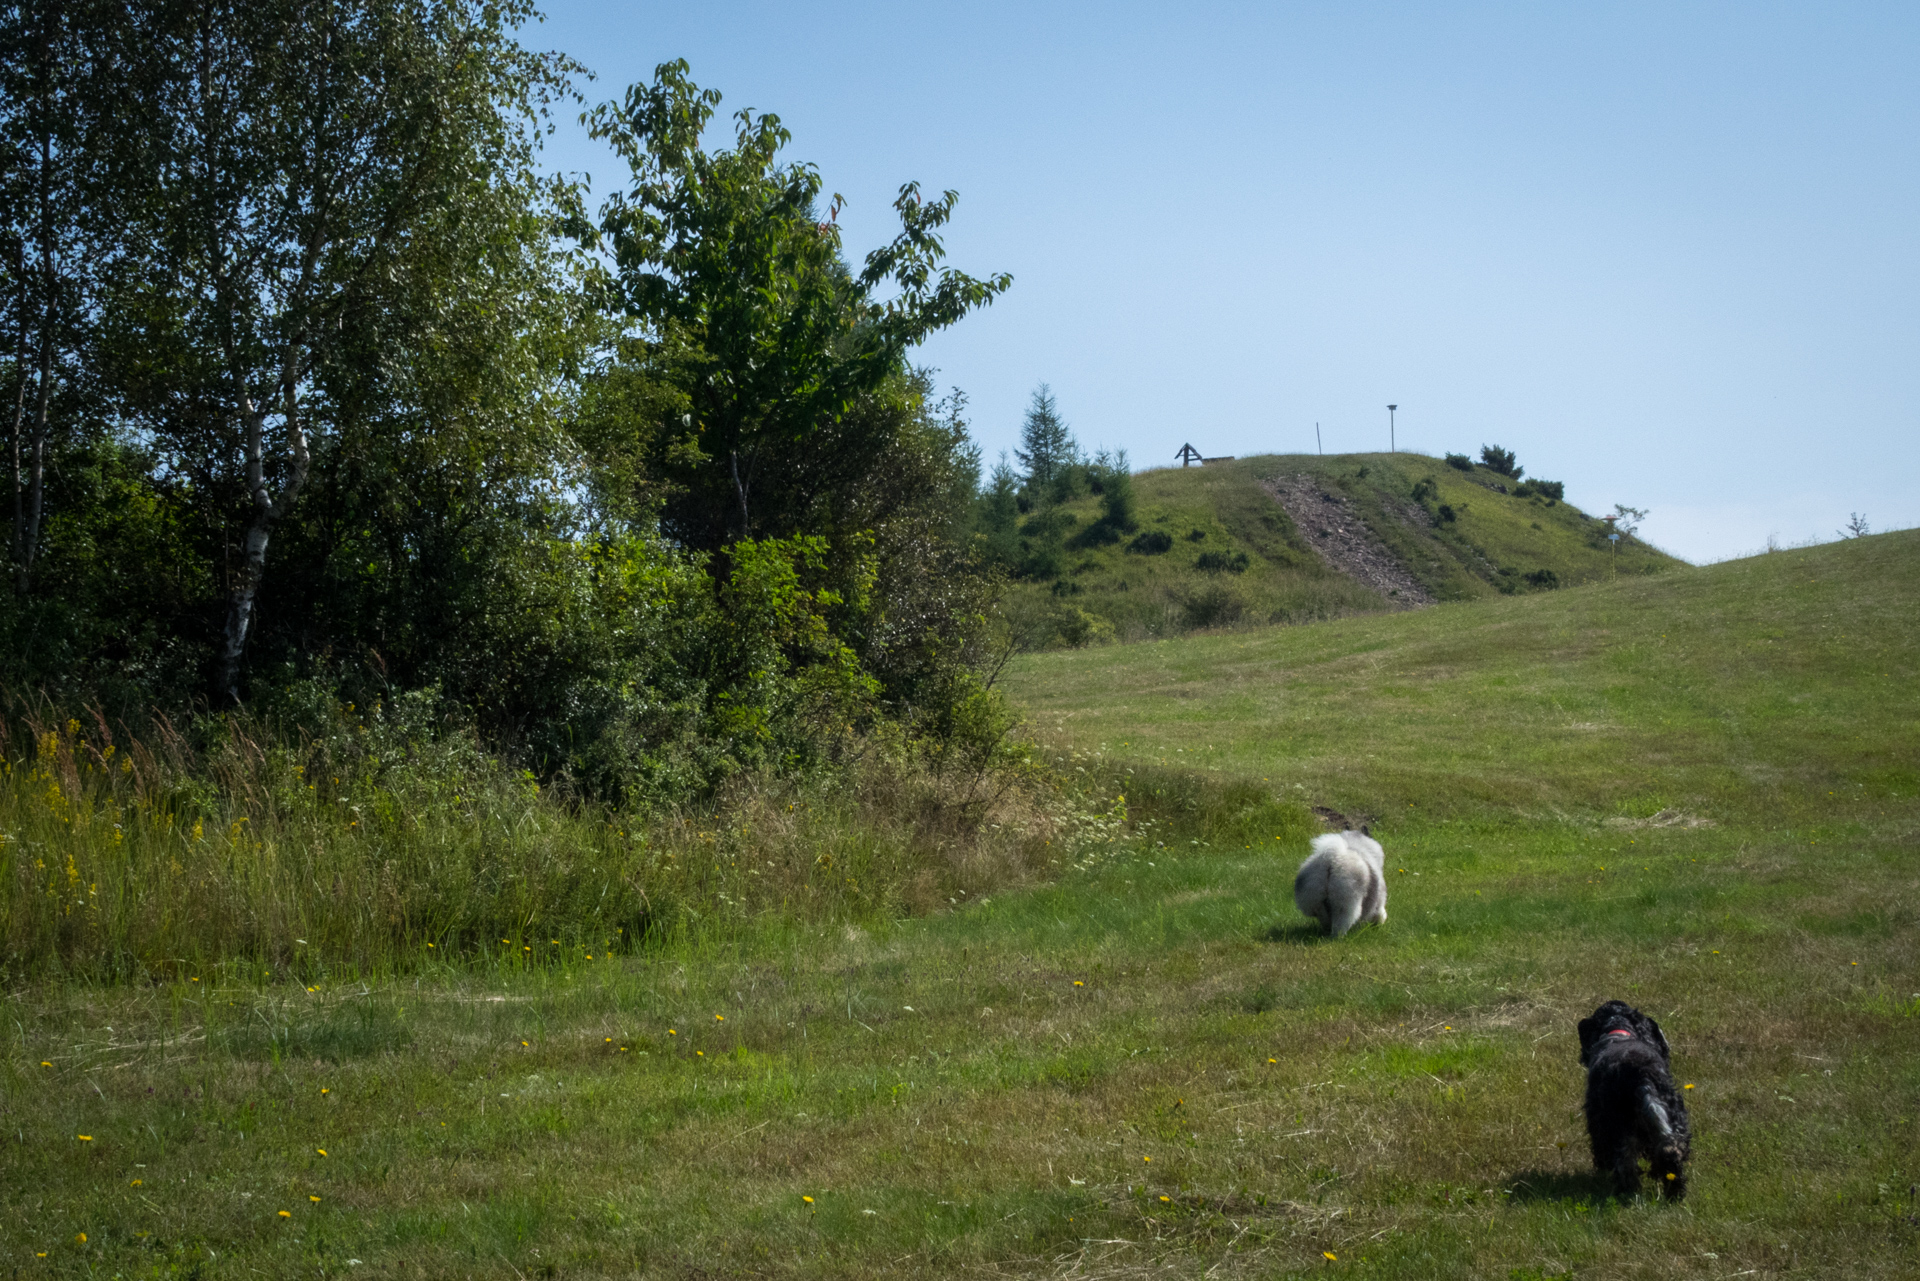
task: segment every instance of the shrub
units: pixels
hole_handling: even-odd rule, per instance
[[[1431,474],[1415,484],[1411,491],[1411,498],[1417,502],[1422,502],[1437,495],[1437,484],[1435,478]]]
[[[1564,499],[1564,491],[1565,487],[1563,482],[1541,480],[1536,478],[1528,483],[1534,492],[1550,500],[1559,501]]]
[[[1480,454],[1481,463],[1497,474],[1517,480],[1523,475],[1524,469],[1518,465],[1516,455],[1511,451],[1495,445],[1483,445]]]
[[[1547,567],[1525,574],[1525,580],[1529,586],[1537,590],[1550,590],[1557,589],[1560,584],[1557,574]]]
[[[1457,512],[1451,505],[1442,503],[1438,506],[1436,514],[1441,523],[1451,523],[1457,519]]]
[[[1237,621],[1244,615],[1245,605],[1238,595],[1223,584],[1211,583],[1187,595],[1181,603],[1184,624],[1190,628],[1202,628],[1225,625]]]
[[[1231,554],[1224,552],[1208,552],[1200,554],[1195,563],[1195,567],[1203,572],[1210,573],[1228,572],[1239,573],[1245,572],[1250,567],[1250,560],[1246,552],[1236,552]]]
[[[1471,472],[1474,466],[1473,462],[1467,455],[1449,452],[1445,456],[1444,460],[1447,465],[1463,472]]]
[[[1140,534],[1127,545],[1126,550],[1131,553],[1141,555],[1154,555],[1163,554],[1170,550],[1173,545],[1173,537],[1163,530],[1150,530]]]
[[[1206,532],[1197,528],[1193,528],[1187,536],[1188,541],[1204,541],[1207,536]]]

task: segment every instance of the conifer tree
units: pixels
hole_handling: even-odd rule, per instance
[[[1080,462],[1078,446],[1068,427],[1058,414],[1056,401],[1048,384],[1042,382],[1033,392],[1022,430],[1022,448],[1014,450],[1015,455],[1026,470],[1025,479],[1030,490],[1045,491],[1060,473]]]

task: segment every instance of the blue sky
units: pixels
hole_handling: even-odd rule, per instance
[[[850,203],[841,220],[855,258],[890,235],[893,192],[907,179],[962,193],[947,248],[964,271],[1014,273],[1011,293],[921,348],[920,359],[970,395],[973,432],[991,457],[1014,444],[1029,392],[1046,380],[1083,445],[1127,448],[1137,468],[1164,465],[1188,439],[1208,455],[1312,451],[1317,420],[1329,452],[1385,449],[1392,401],[1401,446],[1436,454],[1500,443],[1590,511],[1624,503],[1652,510],[1643,535],[1700,562],[1825,537],[1859,511],[1879,530],[1920,524],[1920,245],[1920,4],[1252,5],[614,3],[550,0],[528,43],[568,51],[597,73],[588,97],[609,99],[675,56],[735,108],[777,112],[794,133],[789,158],[810,161]],[[551,141],[550,159],[608,191],[620,176],[612,160],[567,127]]]

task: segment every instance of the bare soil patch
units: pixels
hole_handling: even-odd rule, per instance
[[[1433,604],[1434,598],[1372,532],[1345,497],[1327,490],[1310,476],[1297,474],[1261,481],[1262,486],[1284,508],[1311,545],[1332,568],[1381,593],[1392,604],[1406,609]]]

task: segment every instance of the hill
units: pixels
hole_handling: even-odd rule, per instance
[[[1627,535],[1614,548],[1605,523],[1540,489],[1516,484],[1480,465],[1463,472],[1422,454],[1272,455],[1137,474],[1138,530],[1118,538],[1098,521],[1099,500],[1089,495],[1063,505],[1069,529],[1059,578],[1016,585],[1008,609],[1029,648],[1075,646],[1108,639],[1135,640],[1242,623],[1297,623],[1445,601],[1537,592],[1616,577],[1660,572],[1683,563]]]
[[[770,915],[666,940],[644,954],[531,965],[502,956],[405,974],[329,973],[286,987],[241,963],[149,985],[20,987],[0,1036],[0,1102],[15,1133],[0,1151],[0,1249],[54,1275],[287,1275],[312,1266],[364,1275],[1173,1276],[1585,1277],[1910,1277],[1920,1236],[1920,1112],[1920,733],[1920,535],[1906,533],[1567,590],[1285,628],[1020,657],[1008,677],[1063,775],[1085,779],[1089,803],[1052,848],[1054,884],[975,897],[931,918],[812,925]],[[1614,995],[1646,1008],[1666,1028],[1694,1122],[1693,1188],[1683,1206],[1613,1200],[1586,1160],[1574,1020]],[[1304,927],[1289,898],[1314,806],[1372,820],[1389,853],[1390,920],[1333,944]]]

